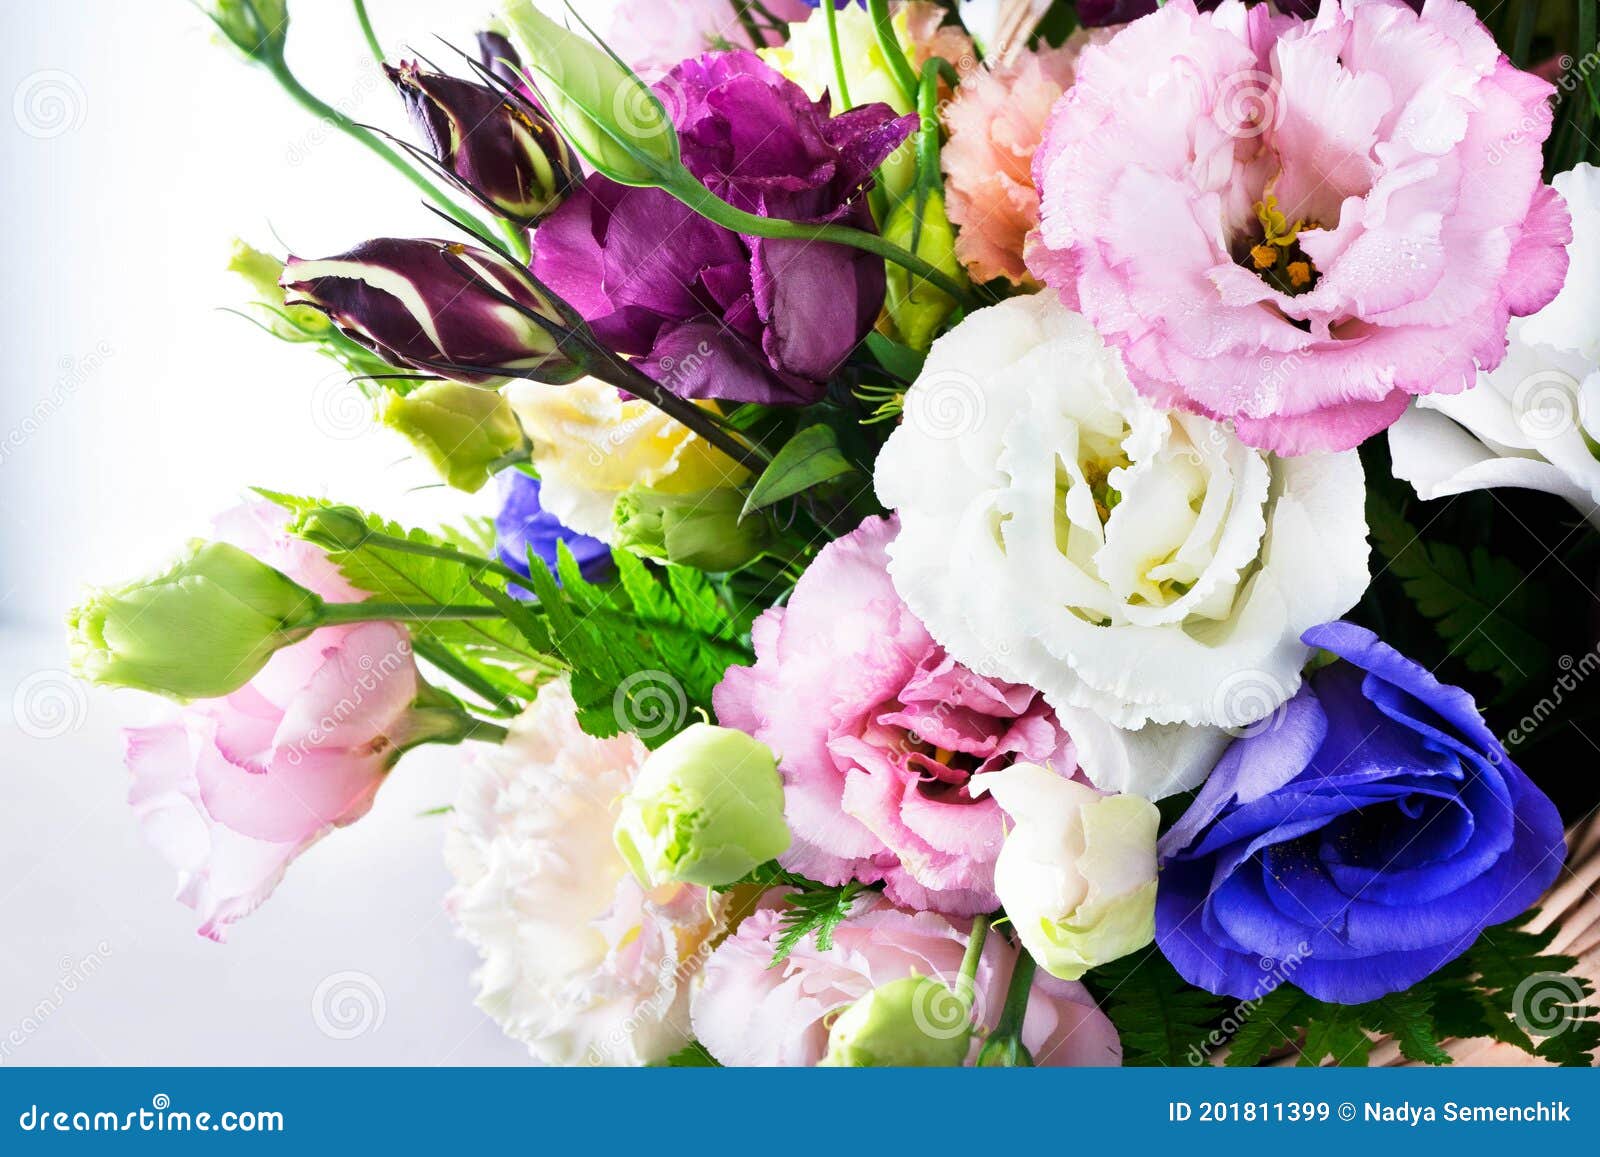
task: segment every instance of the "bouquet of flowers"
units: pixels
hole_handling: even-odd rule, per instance
[[[224,41],[416,185],[437,217],[426,238],[373,238],[327,258],[236,250],[263,330],[334,359],[450,487],[499,490],[498,516],[425,531],[332,501],[261,490],[156,576],[86,596],[69,623],[77,671],[97,683],[153,691],[176,705],[125,740],[134,811],[212,940],[265,901],[297,855],[361,817],[410,750],[464,745],[444,851],[455,881],[445,906],[480,956],[477,1002],[542,1062],[638,1065],[1072,1065],[1455,1060],[1459,1041],[1499,1042],[1551,1063],[1587,1064],[1600,1039],[1594,1006],[1594,840],[1568,865],[1567,831],[1599,803],[1582,681],[1600,662],[1594,583],[1600,556],[1600,171],[1589,163],[1600,121],[1596,4],[1470,5],[1464,1],[632,0],[578,6],[505,0],[473,49],[433,62],[386,54],[360,0],[354,9],[416,131],[403,141],[351,122],[307,90],[290,68],[287,0],[208,0]]]

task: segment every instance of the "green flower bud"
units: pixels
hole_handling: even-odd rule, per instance
[[[258,60],[271,60],[282,56],[289,20],[286,0],[209,0],[201,6],[224,37],[248,57]]]
[[[1019,1035],[1014,1033],[992,1036],[985,1041],[975,1062],[975,1067],[1034,1067],[1034,1061],[1030,1052],[1022,1042]]]
[[[783,786],[772,750],[741,731],[697,722],[647,757],[629,794],[624,798],[614,831],[614,843],[637,877],[650,888],[675,881],[712,887],[733,883],[788,849],[792,838],[785,823]]]
[[[620,183],[635,186],[656,186],[681,167],[678,134],[663,104],[643,81],[601,47],[543,15],[530,0],[504,0],[502,15],[543,105],[574,149],[598,172]]]
[[[253,305],[257,307],[255,315],[273,335],[285,341],[300,343],[325,340],[334,333],[333,325],[326,315],[311,306],[286,304],[284,291],[279,284],[285,268],[284,262],[236,238],[226,268],[243,279],[253,291]]]
[[[950,1067],[963,1065],[971,1044],[970,1010],[958,995],[937,979],[913,976],[883,984],[854,1003],[835,1020],[830,1031],[828,1052],[820,1064],[837,1067]]]
[[[353,507],[342,505],[311,507],[292,517],[286,528],[290,534],[308,541],[330,552],[355,551],[365,544],[372,531],[365,517]]]
[[[938,330],[955,309],[956,303],[949,295],[900,265],[886,262],[887,283],[885,310],[903,343],[918,351],[928,350]],[[883,233],[886,239],[914,253],[963,285],[967,283],[963,268],[955,254],[955,231],[947,216],[942,193],[932,192],[926,198],[921,215],[921,228],[917,228],[916,197],[907,197],[890,211]]]
[[[530,454],[530,446],[510,405],[495,390],[448,381],[426,384],[405,395],[388,393],[381,404],[380,417],[384,424],[406,437],[453,488],[474,493],[499,469]]]
[[[618,498],[612,512],[617,532],[615,544],[638,555],[713,572],[728,572],[749,564],[773,544],[771,521],[759,514],[740,520],[744,499],[739,491],[729,488],[686,494],[670,494],[635,485]]]
[[[280,648],[303,639],[316,627],[324,604],[320,598],[246,552],[229,544],[194,540],[186,553],[164,572],[117,589],[94,590],[68,617],[73,668],[81,676],[96,683],[142,689],[181,699],[224,697],[248,682]]]

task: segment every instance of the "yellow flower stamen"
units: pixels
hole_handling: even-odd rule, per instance
[[[1251,250],[1251,257],[1258,271],[1263,271],[1273,268],[1277,261],[1278,251],[1275,246],[1268,244],[1255,245]]]
[[[1291,227],[1286,216],[1279,210],[1275,195],[1268,194],[1263,201],[1255,203],[1254,209],[1264,232],[1264,244],[1275,246],[1279,248],[1287,248],[1295,242],[1300,231],[1307,227],[1305,220],[1297,220]]]
[[[1310,264],[1304,261],[1297,261],[1289,264],[1286,271],[1292,285],[1296,288],[1302,288],[1308,285],[1311,280],[1312,272]]]

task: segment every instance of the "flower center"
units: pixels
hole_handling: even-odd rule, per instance
[[[1312,290],[1320,274],[1299,245],[1301,232],[1321,228],[1315,223],[1300,219],[1291,223],[1279,207],[1275,196],[1269,193],[1254,206],[1260,230],[1260,239],[1246,238],[1248,249],[1238,260],[1275,289],[1290,297]]]

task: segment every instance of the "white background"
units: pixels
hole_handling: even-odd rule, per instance
[[[338,498],[423,526],[461,513],[472,501],[440,488],[398,440],[372,428],[334,367],[303,348],[283,346],[221,310],[243,292],[221,269],[235,233],[271,249],[326,256],[376,234],[435,235],[443,228],[378,160],[294,107],[265,75],[215,43],[207,21],[184,0],[4,0],[0,19],[0,231],[0,751],[0,1064],[507,1063],[527,1055],[471,1006],[473,951],[454,937],[440,904],[449,881],[438,852],[446,820],[417,815],[452,798],[456,752],[424,752],[402,764],[366,819],[326,840],[295,864],[274,897],[218,947],[193,935],[193,913],[174,902],[171,872],[140,840],[127,805],[118,729],[149,714],[144,697],[85,690],[66,680],[61,616],[84,582],[121,581],[159,562],[253,484]],[[405,132],[398,103],[367,54],[347,3],[297,0],[290,40],[290,61],[311,89],[357,120]],[[369,6],[391,56],[408,43],[442,63],[450,56],[435,34],[466,49],[489,4],[375,0]],[[352,1038],[337,1032],[342,1015],[367,1025]],[[343,1008],[328,990],[353,972]],[[92,975],[61,985],[90,957]]]

